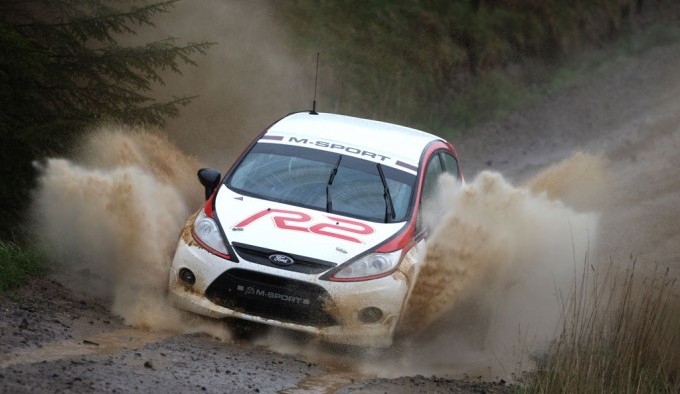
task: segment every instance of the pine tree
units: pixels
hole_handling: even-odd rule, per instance
[[[0,0],[0,229],[0,237],[6,238],[17,232],[13,228],[23,214],[35,176],[32,161],[45,155],[62,152],[74,138],[94,123],[105,120],[134,125],[162,126],[166,118],[178,115],[180,107],[188,104],[193,97],[176,97],[162,103],[151,97],[153,84],[164,84],[163,75],[179,73],[181,64],[195,65],[192,56],[203,54],[213,44],[206,42],[179,44],[174,36],[137,46],[121,46],[118,41],[123,37],[135,34],[135,29],[153,26],[153,17],[169,11],[177,0],[162,1],[118,0]]]

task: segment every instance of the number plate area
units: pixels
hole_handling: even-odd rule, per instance
[[[305,282],[243,269],[232,269],[225,272],[212,283],[206,291],[206,297],[216,304],[236,311],[264,318],[293,323],[321,327],[336,325],[337,321],[326,311],[331,309],[331,300],[326,290],[317,285]]]

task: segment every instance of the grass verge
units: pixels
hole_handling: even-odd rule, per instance
[[[573,292],[563,304],[563,324],[559,335],[537,371],[526,378],[518,393],[680,393],[680,302],[674,290],[676,279],[670,277],[668,271],[641,277],[635,273],[635,260],[624,273],[615,272],[613,263],[602,275],[590,266],[586,268],[579,284],[574,286]]]
[[[27,279],[43,275],[47,273],[53,264],[47,257],[36,248],[29,246],[22,246],[6,241],[0,241],[0,292],[8,292],[20,286],[25,283]]]

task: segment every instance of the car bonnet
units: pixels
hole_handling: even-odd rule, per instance
[[[267,249],[275,252],[293,254],[340,264],[381,244],[399,231],[406,223],[378,223],[326,212],[260,199],[239,194],[222,185],[216,196],[215,211],[227,238],[231,244],[237,243]]]

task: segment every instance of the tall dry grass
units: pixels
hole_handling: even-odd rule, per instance
[[[531,393],[680,393],[680,300],[675,288],[676,278],[671,277],[667,268],[663,273],[656,270],[650,274],[641,274],[633,257],[631,262],[625,271],[620,271],[612,261],[602,272],[587,264],[579,280],[562,301],[563,321],[560,333],[548,353],[540,362],[538,371],[530,376],[519,392]]]

